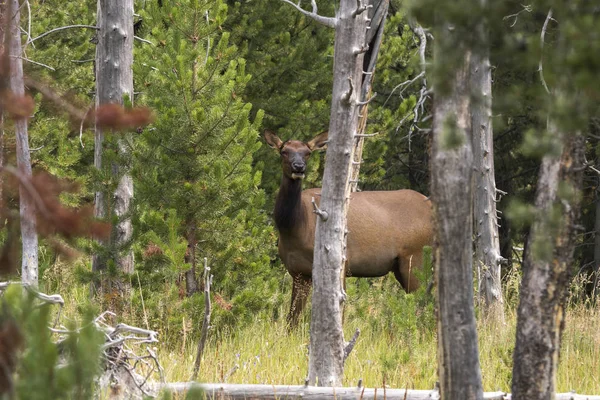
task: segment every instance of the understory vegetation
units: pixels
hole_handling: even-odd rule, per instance
[[[382,278],[364,279],[350,278],[347,282],[348,301],[344,318],[345,338],[349,340],[358,328],[361,332],[356,345],[345,364],[345,386],[355,386],[361,378],[364,386],[373,387],[432,389],[437,379],[437,348],[434,299],[422,289],[415,294],[406,295],[391,274]],[[231,306],[213,294],[213,320],[199,374],[199,382],[209,382],[281,384],[303,385],[308,365],[309,315],[306,311],[304,321],[296,331],[288,332],[285,318],[289,305],[292,280],[282,267],[274,269],[279,284],[271,296],[277,300],[261,312],[246,310],[244,315],[237,311],[235,319],[231,314]],[[188,380],[192,371],[203,315],[203,296],[180,297],[175,287],[164,284],[164,290],[172,295],[161,304],[146,300],[142,306],[140,286],[134,274],[130,304],[118,317],[118,321],[158,330],[160,343],[156,344],[158,358],[164,367],[166,380],[172,382]],[[600,357],[600,330],[593,328],[600,325],[600,306],[583,302],[570,302],[562,345],[557,381],[558,392],[600,393],[600,383],[597,379],[597,362]],[[479,347],[484,390],[510,392],[519,282],[520,276],[516,268],[505,277],[505,324],[478,318]],[[46,291],[61,293],[65,299],[64,319],[78,318],[79,310],[89,307],[89,286],[77,282],[72,266],[59,262],[46,271]],[[571,289],[575,297],[582,284],[577,282]],[[231,324],[231,318],[241,322]]]

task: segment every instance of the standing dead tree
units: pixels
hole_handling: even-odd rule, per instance
[[[368,116],[368,100],[376,96],[377,92],[372,94],[372,85],[375,72],[376,63],[383,36],[386,18],[389,6],[389,0],[375,0],[373,6],[368,10],[370,23],[367,33],[366,42],[369,47],[363,61],[363,67],[364,75],[360,97],[360,100],[363,104],[360,109],[358,129],[354,144],[352,167],[350,181],[351,189],[352,193],[358,190],[359,176],[365,137],[370,136],[365,134]]]
[[[556,11],[566,26],[577,26],[577,30],[569,32],[570,28],[560,29],[553,54],[549,54],[549,67],[560,71],[560,77],[553,82],[551,87],[545,82],[541,60],[539,66],[540,79],[549,101],[546,135],[554,146],[542,157],[535,197],[535,221],[531,226],[524,255],[522,279],[517,319],[516,343],[514,353],[512,390],[515,399],[550,399],[554,392],[561,336],[565,323],[565,309],[574,251],[578,233],[585,162],[585,137],[580,133],[589,127],[587,116],[597,111],[597,91],[586,92],[578,90],[575,77],[579,69],[563,62],[571,45],[570,35],[576,34],[578,38],[586,38],[589,32],[572,21],[589,16],[582,9],[557,7]],[[552,8],[548,13],[540,35],[542,46],[549,22],[554,21]]]
[[[23,71],[23,63],[20,30],[20,7],[19,0],[7,0],[3,6],[6,10],[5,14],[9,28],[4,40],[5,54],[3,64],[5,71],[10,71],[8,86],[8,93],[3,93],[5,107],[12,102],[12,107],[25,106],[20,110],[16,110],[22,113],[21,115],[13,114],[16,140],[17,166],[20,172],[26,177],[32,177],[32,172],[28,138],[28,119],[33,107],[26,107]],[[19,191],[20,207],[20,216],[22,247],[22,281],[34,285],[38,285],[38,239],[36,229],[35,208],[34,201],[24,188],[20,187]]]
[[[437,21],[434,54],[435,81],[434,86],[434,110],[431,170],[431,198],[433,203],[435,231],[435,279],[438,291],[437,299],[438,315],[438,369],[441,396],[446,400],[478,400],[483,398],[483,394],[473,299],[472,271],[472,195],[473,155],[471,147],[470,128],[471,119],[470,114],[469,64],[471,50],[464,38],[466,27],[444,19],[445,15],[440,11]]]
[[[558,132],[557,127],[550,122],[549,129],[561,142],[562,155],[548,155],[543,158],[536,190],[535,207],[540,213],[532,227],[526,248],[523,263],[523,273],[518,311],[516,342],[514,354],[512,391],[515,399],[549,399],[555,390],[554,383],[560,347],[560,338],[565,322],[565,305],[576,236],[576,225],[580,215],[580,190],[583,178],[584,152],[585,138],[581,135],[574,135],[568,138]],[[568,185],[571,191],[568,197],[558,195],[560,183]]]
[[[307,11],[288,0],[283,0],[306,15],[327,26],[335,28],[334,67],[333,87],[327,155],[323,179],[320,208],[315,205],[315,211],[318,215],[316,227],[313,267],[313,307],[311,317],[311,332],[308,380],[322,386],[338,386],[343,378],[344,345],[341,316],[341,307],[346,295],[343,289],[343,280],[345,275],[347,226],[346,217],[350,192],[349,182],[353,157],[353,146],[358,130],[359,108],[365,104],[360,97],[363,79],[363,59],[368,47],[366,40],[368,9],[372,7],[365,1],[340,1],[336,17],[325,17],[318,15],[316,2],[312,1],[312,12]]]
[[[133,28],[133,0],[98,0],[98,40],[96,58],[96,108],[109,104],[124,105],[124,98],[133,101],[133,70],[132,72],[134,35]],[[129,214],[130,206],[133,196],[133,180],[124,167],[115,163],[111,166],[113,175],[118,181],[116,189],[110,198],[102,190],[95,194],[95,217],[106,218],[109,214],[117,216],[118,221],[115,225],[109,241],[110,257],[114,259],[122,272],[130,275],[133,271],[133,252],[126,247],[132,236],[132,226]],[[104,129],[96,125],[94,164],[97,169],[103,169],[103,155]],[[92,264],[93,272],[106,270],[106,256],[95,255]],[[120,139],[118,145],[120,155],[124,156],[127,152],[126,139]]]
[[[489,34],[487,24],[487,15],[486,12],[477,25],[478,44],[473,51],[470,68],[470,82],[473,101],[471,105],[471,132],[474,166],[474,189],[473,196],[475,267],[478,278],[478,295],[482,309],[492,319],[502,321],[504,314],[504,305],[501,287],[501,265],[507,261],[500,255],[497,208],[496,209],[497,195],[494,172],[494,158],[492,117],[492,77],[489,52]],[[480,4],[484,11],[487,7],[487,0],[481,0]]]

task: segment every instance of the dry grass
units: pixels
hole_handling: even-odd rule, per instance
[[[361,330],[361,335],[345,366],[345,385],[354,386],[360,378],[366,386],[428,389],[433,387],[437,379],[435,326],[415,323],[424,311],[417,306],[414,298],[389,287],[395,286],[391,277],[389,282],[384,280],[350,285],[348,291],[351,301],[346,311],[345,336],[349,339],[357,327]],[[211,331],[200,369],[199,380],[206,382],[284,384],[302,384],[307,373],[309,336],[307,321],[296,332],[288,333],[284,322],[257,318],[253,323],[229,330]],[[600,307],[573,305],[568,310],[556,387],[561,393],[574,390],[578,393],[600,394]],[[502,324],[478,320],[479,347],[484,389],[488,391],[510,391],[516,320],[514,306],[506,310],[506,322]],[[158,346],[158,354],[168,381],[187,381],[190,377],[196,351],[196,332],[187,332],[185,344],[181,335],[177,342],[161,342]],[[64,317],[76,315],[78,306],[88,300],[88,289],[86,285],[76,285],[70,280],[51,288],[62,293],[66,301]],[[122,320],[145,327],[144,321],[130,321],[125,314]],[[199,321],[194,321],[188,326],[196,328]],[[281,309],[279,315],[285,315],[285,310]]]
[[[224,334],[221,339],[211,338],[201,365],[200,381],[211,382],[282,384],[302,384],[308,367],[308,334],[306,325],[299,331],[288,335],[282,322],[256,321],[252,325],[243,327],[238,331]],[[437,379],[435,335],[427,332],[410,335],[396,335],[389,332],[377,333],[368,327],[362,327],[363,331],[345,366],[345,385],[353,386],[361,379],[366,386],[405,387],[419,389],[432,388]],[[600,394],[600,311],[579,307],[569,311],[557,379],[557,390],[563,392],[574,390],[578,393]],[[508,311],[505,325],[479,321],[478,326],[481,365],[485,391],[510,391],[510,384],[516,320],[515,311]],[[196,347],[191,344],[183,351],[168,351],[164,345],[159,352],[169,381],[184,381],[189,379]],[[345,337],[351,337],[352,329],[347,329]]]

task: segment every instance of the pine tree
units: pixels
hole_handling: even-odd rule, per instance
[[[57,93],[63,94],[71,101],[83,107],[90,106],[95,91],[94,78],[94,59],[95,46],[92,42],[95,36],[95,30],[89,27],[95,26],[95,1],[87,0],[83,2],[69,2],[37,1],[31,2],[32,21],[24,20],[22,26],[31,25],[31,37],[26,45],[28,57],[39,64],[25,62],[25,74],[47,84],[52,86]],[[54,104],[43,99],[40,95],[36,95],[36,109],[30,124],[31,147],[35,149],[31,154],[34,168],[46,171],[58,177],[65,178],[78,184],[80,191],[63,199],[69,204],[75,206],[87,200],[91,179],[88,169],[93,160],[93,136],[88,129],[82,129],[80,138],[81,121],[69,121],[68,116]],[[62,30],[42,36],[53,29],[71,25],[86,25],[88,29],[80,27]],[[28,17],[28,13],[24,13],[23,18]],[[60,5],[60,12],[56,11]]]
[[[272,238],[263,213],[265,194],[257,188],[261,178],[261,171],[252,167],[252,155],[262,146],[257,137],[263,114],[260,110],[251,122],[251,104],[242,101],[242,95],[250,77],[245,70],[246,61],[240,57],[237,48],[229,43],[230,33],[220,31],[228,12],[223,1],[204,1],[164,2],[160,5],[148,5],[141,13],[147,33],[145,37],[157,46],[143,46],[136,56],[139,61],[135,67],[137,83],[143,91],[140,101],[154,109],[156,122],[141,133],[139,144],[134,150],[136,161],[133,178],[139,181],[138,204],[144,215],[155,214],[155,223],[145,225],[142,242],[150,246],[153,234],[165,238],[165,230],[158,229],[167,215],[175,215],[179,222],[177,233],[188,244],[186,280],[188,295],[197,290],[198,258],[206,257],[214,275],[215,289],[232,300],[234,307],[259,309],[261,301],[261,288],[269,284],[269,254]],[[182,254],[176,265],[179,270],[184,261]],[[248,316],[241,311],[239,317]]]

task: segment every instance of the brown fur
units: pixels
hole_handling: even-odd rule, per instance
[[[392,191],[369,191],[352,193],[348,213],[348,256],[347,275],[357,277],[380,277],[392,271],[406,292],[412,292],[420,286],[414,272],[422,267],[422,248],[433,243],[432,213],[430,201],[423,195],[411,190]],[[312,271],[316,216],[313,212],[312,197],[319,204],[320,189],[300,190],[301,182],[297,171],[302,170],[301,159],[306,162],[312,151],[324,148],[327,138],[327,131],[307,143],[293,140],[283,143],[273,132],[265,131],[265,139],[269,145],[279,150],[282,160],[283,175],[274,216],[280,235],[278,248],[280,257],[293,278],[292,303],[288,320],[293,327],[296,323],[308,296]]]

